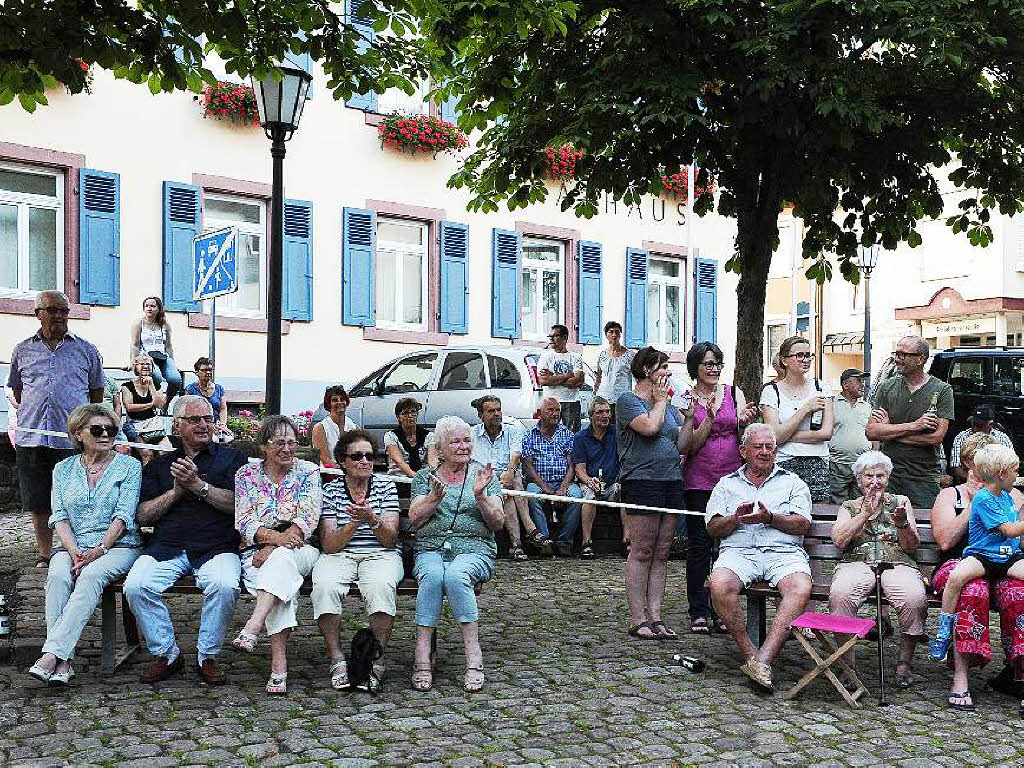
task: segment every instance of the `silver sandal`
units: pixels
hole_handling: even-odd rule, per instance
[[[349,684],[346,661],[342,659],[331,664],[330,668],[331,684],[335,690],[342,690],[348,688]]]

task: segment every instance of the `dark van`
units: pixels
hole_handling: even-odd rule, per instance
[[[944,439],[946,455],[950,455],[953,440],[957,434],[968,427],[968,417],[980,403],[990,403],[994,406],[996,422],[1012,439],[1015,452],[1020,456],[1024,456],[1024,375],[1024,347],[980,348],[972,347],[945,350],[934,352],[930,369],[932,375],[949,383],[954,391],[955,417]]]

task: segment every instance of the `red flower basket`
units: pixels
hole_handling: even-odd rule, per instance
[[[379,136],[382,148],[394,149],[400,152],[437,154],[443,152],[455,152],[468,147],[468,140],[465,134],[454,124],[431,115],[407,115],[397,112],[393,112],[385,117],[378,127]]]
[[[663,191],[668,193],[677,199],[684,201],[688,200],[689,196],[688,181],[688,172],[686,167],[679,171],[669,175],[662,175],[661,179],[663,187]],[[708,174],[708,182],[706,187],[707,191],[713,194],[716,190],[716,185],[713,177]],[[705,191],[705,187],[697,185],[696,190],[698,196]],[[700,173],[700,169],[695,169],[695,181]]]
[[[550,179],[561,181],[568,181],[576,178],[576,168],[583,156],[583,150],[574,148],[571,144],[564,144],[556,147],[550,146],[544,149],[544,155],[547,166],[547,174]]]
[[[259,125],[259,118],[255,94],[251,88],[242,84],[223,81],[219,81],[216,86],[206,86],[201,97],[204,109],[204,116],[222,120],[228,120],[242,124]]]

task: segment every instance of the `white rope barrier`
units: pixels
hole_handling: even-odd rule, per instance
[[[145,450],[151,450],[161,452],[172,452],[176,449],[172,446],[165,446],[157,444],[141,443],[122,441],[115,441],[114,446],[125,446]],[[58,437],[70,440],[68,433],[48,430],[16,426],[17,431],[55,437]]]

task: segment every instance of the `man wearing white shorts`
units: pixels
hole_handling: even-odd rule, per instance
[[[756,422],[744,430],[740,450],[745,462],[738,470],[722,478],[715,487],[707,504],[706,517],[708,535],[720,539],[720,555],[711,573],[711,595],[717,613],[724,621],[746,660],[741,668],[761,689],[772,690],[771,662],[781,648],[793,620],[803,612],[810,597],[811,579],[807,553],[803,547],[803,538],[811,523],[811,496],[807,485],[796,475],[775,465],[776,440],[770,427]],[[782,598],[772,625],[762,646],[757,649],[747,634],[739,601],[741,589],[757,581],[765,581],[780,591]]]

